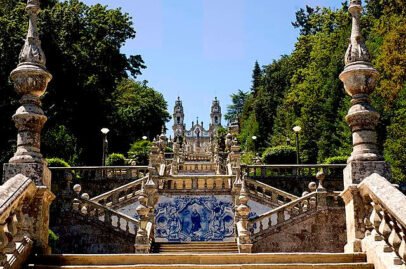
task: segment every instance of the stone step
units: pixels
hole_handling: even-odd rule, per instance
[[[353,267],[356,268],[373,268],[365,264],[366,258],[365,254],[359,253],[346,254],[344,253],[267,253],[245,254],[223,253],[198,254],[194,253],[174,253],[170,254],[58,254],[39,256],[32,260],[33,268],[48,268],[42,266],[83,266],[77,268],[94,268],[92,266],[110,266],[105,268],[115,268],[111,266],[124,266],[119,268],[133,268],[128,266],[145,266],[139,268],[148,268],[147,265],[151,268],[177,268],[175,267],[162,267],[176,265],[180,268],[211,268],[209,267],[196,267],[199,266],[231,266],[230,268],[243,268],[241,267],[232,267],[233,266],[250,265],[261,265],[266,264],[269,266],[283,265],[296,267],[280,267],[283,268],[308,268],[306,267],[297,267],[298,264],[302,266],[306,265],[331,264],[338,266],[341,264],[347,264],[347,267],[330,267],[333,268],[354,268],[348,266],[351,264],[361,264],[365,267]],[[191,267],[181,267],[183,266],[193,266]],[[49,267],[53,269],[59,267]],[[98,269],[104,267],[94,267]]]
[[[343,263],[309,264],[304,264],[297,263],[293,264],[238,264],[216,265],[217,264],[209,265],[181,264],[164,265],[150,264],[124,265],[84,265],[64,266],[42,265],[36,265],[30,268],[43,269],[118,269],[130,269],[134,268],[141,269],[149,269],[153,268],[166,269],[176,269],[174,268],[182,269],[206,269],[217,268],[240,269],[312,269],[316,268],[323,269],[372,269],[374,268],[372,264],[362,263]]]
[[[182,252],[186,252],[193,253],[197,252],[202,253],[206,252],[225,253],[238,253],[238,248],[236,242],[192,242],[190,243],[159,243],[155,245],[155,252],[161,253]]]

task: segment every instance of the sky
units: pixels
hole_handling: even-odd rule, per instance
[[[208,128],[211,102],[216,95],[221,102],[223,117],[231,100],[230,95],[239,89],[246,91],[250,90],[252,71],[256,60],[262,66],[270,63],[282,55],[291,53],[299,33],[291,24],[295,19],[295,12],[306,5],[339,8],[343,0],[177,0],[82,0],[87,4],[92,5],[98,3],[114,8],[120,8],[131,16],[137,33],[135,39],[127,41],[121,52],[130,55],[140,54],[147,66],[142,75],[137,77],[137,80],[147,80],[149,85],[163,94],[168,104],[169,113],[173,114],[173,107],[176,99],[179,95],[183,103],[187,128],[191,128],[191,122],[196,120],[196,116]],[[171,131],[172,121],[166,124]]]

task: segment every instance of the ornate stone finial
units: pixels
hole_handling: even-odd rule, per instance
[[[39,4],[39,0],[28,0],[26,10],[29,16],[29,27],[25,43],[21,51],[19,59],[19,65],[11,72],[10,77],[14,85],[16,92],[22,96],[20,102],[22,106],[18,108],[12,118],[18,131],[17,150],[14,156],[10,159],[10,163],[43,163],[44,160],[40,151],[40,133],[47,119],[41,107],[40,97],[44,94],[48,84],[52,78],[51,74],[47,71],[45,65],[46,61],[44,53],[42,50],[37,28],[37,24],[38,14],[40,10]]]
[[[370,57],[360,32],[360,20],[362,8],[360,0],[351,0],[349,10],[353,19],[352,24],[351,42],[347,51],[345,58],[346,65],[343,72],[339,76],[340,80],[343,81],[346,92],[352,97],[352,106],[347,114],[346,119],[353,133],[353,151],[348,161],[377,161],[383,159],[378,150],[376,133],[375,129],[378,123],[379,118],[379,114],[370,104],[368,97],[374,90],[379,74],[377,70],[373,68],[370,62]]]
[[[351,41],[346,53],[345,58],[345,64],[348,64],[359,61],[370,62],[370,55],[365,45],[363,38],[361,34],[360,20],[362,12],[361,0],[351,0],[350,3],[349,9],[348,9],[352,16],[352,24]]]
[[[27,3],[26,10],[29,16],[29,26],[27,35],[25,43],[21,51],[19,56],[19,60],[20,64],[25,63],[29,63],[36,64],[40,66],[45,68],[46,58],[44,53],[41,47],[41,43],[38,32],[37,28],[38,14],[40,10],[40,5],[39,0],[28,0]]]

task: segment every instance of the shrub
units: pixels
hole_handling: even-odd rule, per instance
[[[153,143],[147,140],[139,140],[130,145],[130,149],[128,153],[128,157],[136,162],[137,165],[144,165],[148,164],[148,158],[151,147]]]
[[[242,154],[241,158],[241,162],[242,164],[246,164],[248,165],[253,164],[253,159],[255,156],[256,155],[252,152],[246,152]]]
[[[332,157],[326,158],[324,161],[325,164],[346,164],[347,162],[348,156],[334,156]]]
[[[263,152],[262,159],[265,164],[295,164],[296,162],[296,150],[293,146],[279,145],[281,146],[271,147],[268,148]]]
[[[50,158],[45,160],[48,162],[48,167],[70,167],[70,165],[64,160],[60,158]]]
[[[106,160],[106,165],[109,166],[119,166],[124,165],[126,164],[126,160],[124,155],[119,153],[113,153],[109,155]]]

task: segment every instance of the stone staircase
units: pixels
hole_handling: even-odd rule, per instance
[[[155,244],[154,248],[154,252],[159,253],[186,253],[184,252],[191,253],[238,253],[238,247],[236,242],[192,242],[188,243],[159,243]]]
[[[46,269],[69,268],[79,269],[104,268],[106,269],[113,268],[127,269],[132,268],[172,268],[195,269],[218,268],[232,268],[247,269],[251,268],[260,269],[308,269],[312,268],[335,269],[374,269],[373,265],[366,262],[366,258],[365,254],[357,253],[348,254],[340,253],[271,253],[249,254],[231,254],[219,253],[203,254],[189,253],[175,254],[148,254],[84,255],[71,254],[40,256],[36,257],[33,263],[28,266],[29,268]]]

